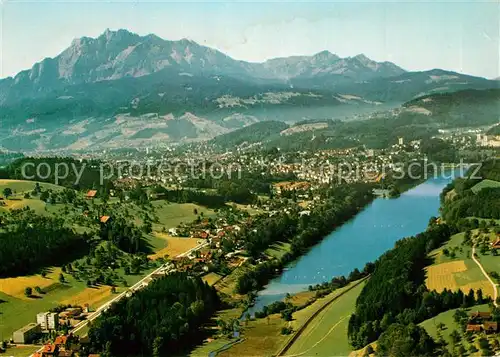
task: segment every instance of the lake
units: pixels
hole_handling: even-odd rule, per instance
[[[441,177],[432,178],[404,193],[400,197],[392,199],[377,198],[354,218],[331,233],[315,246],[306,254],[287,267],[279,277],[271,281],[264,289],[259,292],[254,305],[248,312],[253,315],[255,311],[261,310],[263,306],[282,299],[289,293],[294,293],[308,289],[308,285],[313,285],[329,280],[333,277],[343,275],[347,276],[354,268],[363,269],[366,263],[374,261],[385,252],[393,247],[395,242],[401,238],[414,235],[425,230],[431,217],[439,214],[440,201],[439,196],[444,187],[452,180],[452,176],[459,174],[457,170]]]

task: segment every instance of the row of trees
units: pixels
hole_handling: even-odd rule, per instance
[[[135,293],[132,297],[121,300],[114,304],[93,323],[89,335],[92,352],[104,352],[102,356],[164,356],[178,353],[187,349],[202,338],[200,331],[201,325],[206,322],[219,306],[220,302],[215,290],[199,278],[190,277],[183,273],[174,273],[154,281],[147,287]]]

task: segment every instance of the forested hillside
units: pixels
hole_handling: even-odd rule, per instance
[[[500,160],[493,159],[480,164],[478,171],[476,173],[476,165],[469,170],[469,175],[475,176],[458,179],[451,183],[444,191],[442,197],[443,206],[442,210],[443,216],[447,221],[458,222],[470,217],[493,219],[500,219],[500,184],[491,186],[479,187],[483,180],[491,180],[492,183],[499,182],[500,178]],[[446,195],[452,191],[454,192],[449,196]]]
[[[244,142],[251,143],[262,142],[263,146],[267,148],[278,147],[282,150],[304,150],[335,149],[362,146],[381,149],[397,143],[398,138],[403,138],[406,142],[423,139],[428,141],[443,128],[476,127],[497,123],[500,110],[500,90],[496,89],[488,90],[469,90],[450,93],[428,95],[405,103],[401,107],[391,111],[382,111],[371,115],[370,119],[365,120],[347,121],[334,120],[327,118],[301,121],[294,124],[287,131],[287,135],[279,134],[283,129],[277,123],[271,122],[254,124],[240,130],[220,136],[212,141],[219,147],[229,150]]]
[[[282,122],[272,121],[265,121],[225,134],[221,135],[210,141],[215,145],[224,148],[233,148],[244,143],[250,144],[267,140],[275,136],[279,136],[280,132],[288,128],[288,125]]]
[[[199,278],[191,277],[182,273],[174,273],[154,281],[147,287],[137,292],[130,298],[121,300],[113,305],[94,322],[89,332],[89,336],[92,348],[97,352],[103,351],[107,356],[158,356],[175,355],[186,350],[201,339],[200,328],[219,306],[219,301],[216,291],[205,283]]]
[[[103,165],[103,185],[101,185],[100,161],[94,160],[77,160],[67,157],[45,157],[41,158],[31,157],[22,157],[10,163],[4,168],[0,169],[0,179],[16,179],[23,180],[28,179],[41,182],[53,183],[73,189],[91,189],[108,190],[111,186],[110,178],[107,165]]]
[[[425,266],[429,264],[427,254],[449,239],[451,235],[455,233],[455,228],[446,224],[437,224],[433,223],[428,230],[416,236],[403,239],[397,242],[395,247],[379,258],[375,263],[375,269],[370,279],[362,291],[356,303],[356,311],[350,318],[348,333],[351,344],[356,348],[361,348],[374,341],[395,322],[406,325],[419,323],[441,312],[454,308],[472,306],[477,303],[484,303],[482,295],[476,295],[472,290],[465,296],[460,290],[453,292],[446,289],[442,292],[428,291],[425,285]]]
[[[89,249],[89,236],[85,234],[77,234],[71,229],[64,226],[63,221],[57,218],[40,216],[29,210],[14,211],[11,216],[0,216],[0,276],[17,276],[32,273],[41,268],[64,263],[79,256],[83,256]]]

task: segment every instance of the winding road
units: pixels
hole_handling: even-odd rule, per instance
[[[495,307],[499,306],[497,302],[498,292],[497,284],[495,283],[487,273],[484,268],[480,262],[476,257],[476,243],[474,243],[472,247],[472,258],[481,270],[484,276],[486,277],[493,287],[494,293],[493,303]]]

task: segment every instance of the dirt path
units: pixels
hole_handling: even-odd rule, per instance
[[[497,284],[493,281],[487,273],[482,265],[476,257],[475,258],[476,252],[476,244],[475,242],[472,248],[472,258],[481,270],[484,276],[486,277],[493,287],[494,292],[493,303],[495,307],[499,306],[496,300],[497,300],[498,294]]]

